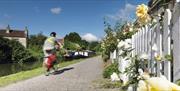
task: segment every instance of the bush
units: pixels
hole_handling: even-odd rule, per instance
[[[110,56],[106,54],[102,54],[103,61],[106,62],[108,61],[109,57]]]
[[[30,52],[20,43],[18,41],[5,39],[4,38],[0,38],[0,43],[1,41],[0,48],[0,56],[1,54],[0,58],[0,62],[3,63],[15,62],[16,63],[21,63],[29,61],[33,61],[37,58],[34,58]]]
[[[36,46],[37,47],[42,50],[42,45],[43,47],[44,41],[45,41],[47,37],[46,36],[41,33],[43,32],[39,33],[36,35],[30,35],[29,39],[28,40],[28,47]]]
[[[44,56],[43,51],[43,49],[37,46],[33,45],[34,46],[31,45],[28,49],[31,54],[36,57],[43,57]]]
[[[67,49],[73,50],[77,50],[81,49],[79,44],[69,41],[65,41],[64,44],[64,48]]]
[[[66,50],[63,48],[61,49],[60,50],[56,52],[57,56],[57,60],[58,62],[63,61],[64,61],[64,59],[63,55],[67,54],[66,53]]]
[[[0,63],[6,63],[11,62],[12,56],[12,49],[8,44],[8,39],[5,39],[0,37]]]
[[[10,40],[9,43],[9,44],[13,51],[12,52],[12,61],[14,62],[23,63],[24,62],[35,61],[35,59],[29,51],[21,44],[19,42],[14,40]]]
[[[106,78],[110,78],[110,77],[113,73],[114,72],[118,74],[120,73],[118,69],[118,63],[116,62],[112,64],[105,68],[103,72],[103,77]]]

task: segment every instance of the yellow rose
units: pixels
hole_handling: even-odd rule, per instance
[[[136,9],[136,15],[140,18],[141,18],[145,17],[148,11],[148,7],[146,5],[142,4],[140,6],[139,4],[137,8]]]
[[[140,23],[142,24],[146,24],[147,23],[151,20],[149,15],[148,12],[148,7],[146,5],[142,4],[140,5],[138,5],[136,9],[136,15],[138,18]]]
[[[157,61],[161,61],[162,59],[162,58],[159,54],[155,56],[155,60]]]
[[[151,20],[149,16],[150,15],[147,15],[141,18],[139,18],[139,22],[142,24],[146,24]]]

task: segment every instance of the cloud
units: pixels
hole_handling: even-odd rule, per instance
[[[128,21],[132,20],[133,16],[135,13],[136,5],[134,5],[127,3],[124,8],[122,8],[115,14],[107,15],[107,17],[111,18],[109,19],[118,20]]]
[[[99,39],[94,35],[90,33],[86,33],[85,35],[81,36],[83,40],[85,40],[89,42],[98,41]]]
[[[55,7],[57,8],[52,8],[50,9],[51,13],[56,14],[60,14],[62,10],[60,7]]]

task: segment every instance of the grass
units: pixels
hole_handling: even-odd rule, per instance
[[[31,78],[42,74],[44,73],[44,69],[41,67],[37,68],[32,70],[19,72],[19,73],[14,74],[2,77],[0,77],[0,87],[8,85],[12,83],[16,83],[16,82]],[[76,60],[75,60],[63,62],[59,64],[58,65],[59,68],[65,67],[69,65],[77,63],[82,61],[84,59],[78,59]]]
[[[122,86],[121,82],[118,81],[114,82],[113,82],[109,79],[97,79],[99,80],[95,80],[94,83],[95,83],[95,87],[100,88],[111,89],[120,88]]]

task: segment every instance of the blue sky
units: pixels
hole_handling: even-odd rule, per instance
[[[25,26],[27,26],[30,34],[36,34],[40,32],[43,32],[43,34],[48,35],[49,33],[53,31],[57,32],[59,37],[63,37],[64,36],[70,32],[77,32],[82,36],[86,35],[87,33],[92,34],[98,37],[99,38],[103,37],[104,33],[103,28],[104,30],[103,19],[106,15],[110,21],[115,21],[120,19],[129,20],[133,20],[133,18],[135,18],[134,12],[135,14],[135,9],[137,5],[142,3],[146,3],[149,1],[147,0],[0,0],[0,28],[4,28],[9,24],[11,28],[20,29],[24,29]]]

